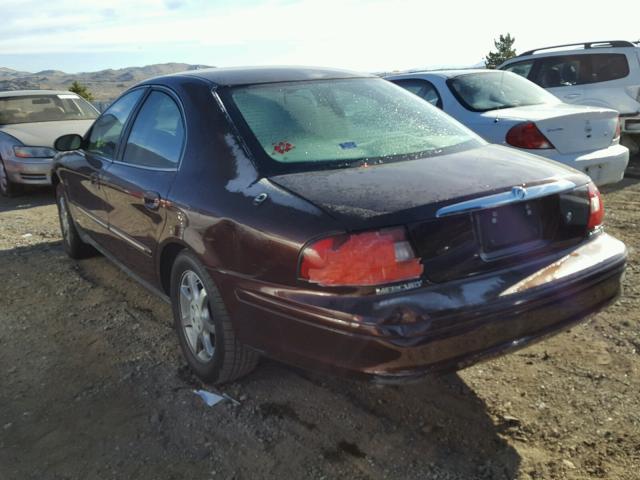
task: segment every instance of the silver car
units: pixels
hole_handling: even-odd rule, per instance
[[[11,196],[19,192],[23,184],[34,185],[51,185],[52,158],[57,152],[53,147],[55,139],[64,134],[74,134],[84,135],[99,113],[91,104],[79,96],[68,91],[27,90],[0,92],[0,195]]]

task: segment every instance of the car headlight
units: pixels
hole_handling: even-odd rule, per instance
[[[19,158],[48,158],[53,157],[57,153],[55,149],[47,147],[40,147],[18,146],[14,146],[13,148],[15,156]]]

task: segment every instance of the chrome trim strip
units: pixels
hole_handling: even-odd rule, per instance
[[[97,217],[96,216],[74,202],[73,204],[79,211],[92,220],[107,230],[109,230],[109,225]]]
[[[172,168],[163,168],[151,167],[142,165],[138,165],[122,161],[116,160],[112,160],[111,163],[144,170],[163,172],[177,172],[178,170],[177,166]]]
[[[120,230],[115,227],[109,225],[97,217],[93,214],[82,207],[74,203],[74,206],[81,212],[89,218],[107,230],[120,238],[138,250],[148,255],[151,255],[151,249],[142,244]]]
[[[571,181],[564,179],[560,179],[548,183],[527,187],[519,186],[515,186],[509,191],[482,197],[450,205],[440,208],[436,213],[437,218],[458,214],[467,213],[478,210],[490,208],[494,208],[505,205],[534,199],[549,195],[556,194],[572,190],[578,186]]]
[[[115,227],[109,225],[109,231],[128,243],[132,246],[145,254],[150,255],[152,250],[141,243],[135,240],[131,237]]]

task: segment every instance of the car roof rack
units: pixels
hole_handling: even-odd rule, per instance
[[[598,48],[627,47],[634,47],[637,45],[629,41],[619,40],[612,41],[607,41],[585,42],[566,44],[557,45],[546,47],[534,49],[525,52],[518,55],[519,56],[531,55],[532,54],[539,51],[552,49],[564,47],[568,47],[581,46],[585,49]]]

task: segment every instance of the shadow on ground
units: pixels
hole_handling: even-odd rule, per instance
[[[416,384],[384,387],[308,373],[266,359],[250,377],[221,389],[241,403],[238,407],[229,402],[210,408],[191,392],[193,388],[214,388],[201,385],[184,366],[170,322],[170,310],[101,256],[75,263],[66,257],[58,241],[4,251],[0,256],[5,284],[0,324],[0,478],[363,478],[515,479],[521,461],[517,452],[501,437],[505,431],[519,428],[512,419],[493,419],[484,402],[455,374],[428,379]]]
[[[51,189],[52,188],[28,188],[23,194],[13,197],[0,197],[0,212],[4,212],[14,210],[20,210],[40,206],[47,205],[55,203],[55,198]]]

